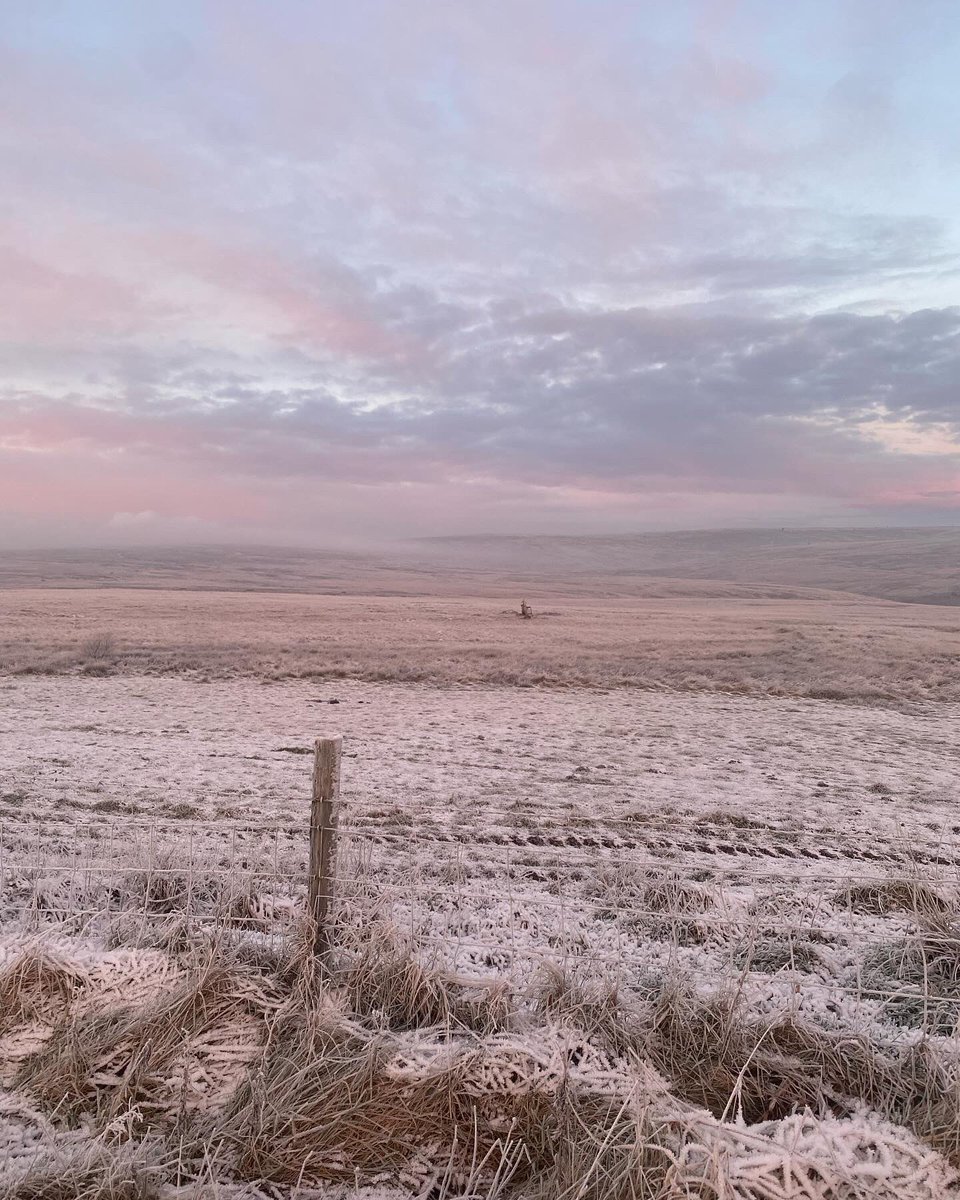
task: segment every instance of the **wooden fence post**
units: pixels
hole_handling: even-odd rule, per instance
[[[310,832],[310,855],[308,897],[309,910],[313,921],[313,951],[326,966],[333,946],[329,928],[329,910],[336,882],[336,838],[339,804],[342,737],[316,738],[313,777]]]

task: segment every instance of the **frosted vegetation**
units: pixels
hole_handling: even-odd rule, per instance
[[[0,1198],[414,1200],[936,1200],[960,1194],[960,884],[956,808],[958,701],[956,610],[834,597],[537,600],[533,622],[510,615],[509,601],[74,590],[3,593],[0,699]],[[310,748],[318,732],[346,735],[334,955],[324,971],[310,953],[305,908]]]
[[[4,830],[11,882],[0,978],[0,1059],[7,1151],[3,1177],[8,1195],[670,1197],[937,1197],[953,1195],[960,1144],[957,1116],[960,923],[950,872],[925,870],[924,878],[821,869],[786,884],[768,869],[683,873],[616,855],[503,849],[346,829],[333,961],[326,977],[303,946],[303,831],[285,827],[165,830],[128,823],[121,833],[90,823],[80,839],[72,827],[49,825],[40,851],[15,824]]]
[[[730,596],[574,601],[562,597],[535,603],[536,620],[519,622],[503,600],[320,596],[113,590],[1,591],[0,674],[177,674],[200,679],[350,679],[524,686],[668,689],[879,701],[960,699],[960,610],[943,606],[898,604],[852,598],[761,599]]]

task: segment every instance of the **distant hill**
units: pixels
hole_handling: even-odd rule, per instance
[[[763,530],[700,531],[609,536],[463,537],[420,539],[369,552],[230,546],[0,552],[0,588],[93,587],[398,595],[503,595],[511,600],[528,591],[534,601],[552,596],[662,598],[683,597],[800,598],[840,592],[907,602],[960,605],[960,528],[931,529]]]
[[[892,600],[938,604],[960,604],[960,527],[930,529],[752,530],[698,531],[609,536],[475,537],[429,539],[422,544],[450,569],[468,569],[525,579],[620,580],[665,577],[675,580],[723,581],[845,591]]]

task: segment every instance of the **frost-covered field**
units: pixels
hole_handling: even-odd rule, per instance
[[[960,704],[912,700],[883,705],[713,692],[243,678],[203,682],[179,675],[21,675],[0,680],[0,801],[4,934],[0,980],[0,1071],[6,1152],[0,1195],[481,1197],[936,1197],[954,1195],[960,1152],[960,942],[957,793]],[[345,735],[338,948],[332,977],[321,980],[301,947],[311,745],[325,731]]]
[[[614,585],[604,599],[578,600],[529,592],[538,619],[520,622],[514,614],[523,593],[510,587],[499,599],[72,589],[0,591],[0,675],[142,675],[173,674],[212,681],[234,678],[328,679],[549,687],[640,688],[843,699],[889,704],[907,700],[960,700],[960,614],[955,607],[909,604],[756,585],[748,589],[720,582],[653,580],[654,599],[618,599]]]
[[[621,846],[731,868],[775,869],[778,875],[873,864],[879,869],[926,855],[952,857],[951,843],[960,824],[956,803],[960,760],[960,703],[911,703],[896,707],[867,707],[830,701],[617,689],[522,689],[333,681],[231,681],[203,684],[183,678],[24,677],[0,680],[0,812],[5,817],[54,815],[69,819],[108,815],[297,824],[308,816],[310,767],[304,756],[318,732],[341,732],[347,741],[344,805],[351,822],[372,834],[411,830],[411,843],[431,838],[530,846],[548,853],[552,838],[614,852]]]

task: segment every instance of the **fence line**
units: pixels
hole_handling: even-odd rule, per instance
[[[820,886],[841,889],[846,885],[900,884],[918,887],[925,881],[917,869],[925,863],[883,861],[876,866],[889,868],[881,873],[840,869],[836,873],[806,870],[793,876],[780,871],[755,869],[742,863],[728,863],[711,867],[677,858],[639,858],[635,855],[615,857],[607,855],[574,863],[542,854],[536,863],[505,855],[491,854],[489,844],[468,842],[434,843],[459,852],[454,859],[434,860],[437,866],[450,868],[469,855],[478,875],[487,868],[502,867],[510,875],[532,883],[580,881],[594,873],[628,869],[671,877],[687,875],[696,883],[732,884],[753,882],[771,884]],[[182,865],[161,866],[127,865],[102,859],[96,862],[79,856],[84,852],[75,849],[71,860],[54,862],[38,856],[31,862],[19,860],[16,867],[9,864],[10,849],[0,852],[0,871],[31,870],[51,874],[69,874],[79,872],[137,876],[149,868],[157,875],[180,876],[185,871]],[[234,859],[242,854],[238,847],[225,863],[218,864],[188,855],[189,866],[213,875],[236,869],[250,875],[278,875],[304,879],[307,867],[283,870],[237,865]],[[336,834],[339,842],[357,842],[377,848],[402,846],[413,856],[422,843],[420,838],[382,839],[356,835],[355,831],[338,828]],[[953,883],[958,877],[952,870],[934,883]],[[471,853],[482,848],[487,856],[481,861]],[[5,832],[0,822],[0,842]],[[300,854],[306,864],[307,849]],[[427,879],[423,886],[437,886]],[[185,826],[182,832],[189,835],[190,827]],[[939,865],[953,868],[953,862]]]
[[[736,836],[726,836],[719,845],[706,843],[690,827],[665,821],[651,827],[649,839],[644,839],[642,827],[634,839],[615,839],[602,833],[607,820],[601,816],[595,822],[601,832],[590,833],[584,817],[577,826],[541,827],[525,836],[521,831],[487,832],[477,829],[406,824],[397,829],[339,822],[338,832],[341,836],[378,843],[389,840],[454,846],[534,850],[541,852],[593,849],[635,851],[651,845],[658,850],[671,833],[698,844],[676,848],[748,857],[803,858],[809,862],[845,860],[852,856],[881,865],[893,863],[890,858],[863,845],[863,836],[836,837],[833,830],[804,831],[803,838],[829,838],[831,847],[819,847],[812,855],[791,836],[780,834],[789,844],[773,847],[751,840],[751,835],[776,836],[778,831],[762,827],[738,830]],[[82,834],[91,842],[119,828],[124,830],[165,831],[190,834],[200,831],[212,837],[241,834],[281,834],[302,839],[306,822],[263,823],[189,819],[171,820],[86,819],[45,814],[34,818],[0,817],[0,831],[35,834],[52,831],[63,837]],[[943,855],[903,838],[904,857],[913,864],[960,867],[960,854]],[[851,845],[851,853],[834,850],[832,846]],[[941,844],[950,840],[943,833]],[[897,845],[893,838],[885,839],[890,844]]]
[[[342,835],[379,842],[386,839],[409,840],[414,832],[416,842],[435,842],[452,845],[510,846],[547,851],[571,848],[623,850],[643,849],[647,842],[643,825],[630,824],[636,837],[621,840],[604,833],[610,819],[602,816],[593,819],[578,817],[576,826],[541,826],[524,837],[523,831],[485,832],[455,826],[448,827],[404,825],[400,831],[369,824],[338,825]],[[44,814],[34,818],[0,816],[0,830],[55,830],[85,833],[92,841],[105,830],[164,830],[180,833],[202,830],[210,835],[282,833],[294,838],[303,836],[304,822],[234,822],[219,820],[185,819],[105,818],[96,813],[84,818]],[[849,856],[834,846],[850,846],[856,856],[881,865],[891,861],[881,853],[863,846],[863,834],[844,834],[829,830],[784,831],[762,825],[746,828],[727,829],[719,844],[709,846],[709,851],[778,858],[791,858],[790,849],[812,862],[816,859],[841,860]],[[923,849],[905,835],[901,838],[872,832],[890,846],[902,845],[908,858],[914,863],[960,867],[960,854],[942,855],[930,848]],[[649,827],[649,840],[656,843],[672,835],[702,841],[703,827],[658,820]],[[751,841],[751,834],[781,839],[786,844],[774,847]],[[946,844],[953,836],[953,826],[949,835],[942,829],[939,842]],[[801,839],[812,841],[817,847],[811,856]],[[429,819],[431,809],[421,809],[417,816]],[[831,845],[825,848],[817,839],[829,838]],[[590,825],[598,827],[599,832],[590,832]],[[740,848],[730,844],[740,840]]]
[[[693,814],[693,820],[671,818],[669,814],[658,811],[621,815],[609,813],[587,815],[580,809],[562,821],[551,816],[551,811],[537,807],[530,811],[550,829],[566,829],[571,837],[576,829],[594,826],[605,830],[623,827],[635,835],[651,824],[656,831],[680,832],[690,835],[710,834],[726,839],[761,833],[767,837],[782,838],[793,843],[805,839],[816,839],[827,832],[834,844],[861,844],[863,831],[832,827],[828,829],[790,828],[767,824],[747,817],[742,824],[733,813],[729,819],[713,819]],[[304,823],[297,819],[260,819],[221,817],[213,819],[152,816],[92,808],[82,810],[83,815],[70,817],[55,812],[34,817],[9,812],[0,817],[2,824],[32,826],[39,822],[49,825],[109,825],[121,820],[125,828],[135,827],[180,829],[190,824],[220,829],[301,831]],[[878,828],[872,815],[871,834],[879,834],[886,840],[906,841],[919,835],[926,838],[935,833],[945,841],[960,835],[960,823],[955,816],[946,817],[939,824],[928,821],[911,821],[890,817]],[[435,802],[422,803],[418,798],[417,819],[426,824],[440,817],[446,825],[449,810]],[[492,814],[503,818],[505,813],[478,803],[474,811],[487,824]],[[359,812],[357,818],[370,823],[378,819]],[[343,805],[348,812],[351,804],[347,800]]]
[[[463,953],[610,967],[641,967],[651,961],[635,950],[639,938],[661,942],[670,953],[736,953],[774,935],[784,938],[788,966],[798,950],[814,957],[833,947],[884,944],[918,919],[909,906],[941,904],[944,921],[955,916],[950,896],[938,900],[930,867],[946,868],[953,885],[960,860],[913,846],[901,861],[865,853],[855,836],[824,831],[836,853],[808,858],[798,846],[791,875],[778,851],[779,869],[759,869],[757,837],[796,840],[792,830],[723,826],[723,845],[706,845],[698,829],[667,820],[655,827],[654,845],[589,831],[623,824],[642,834],[641,824],[600,816],[593,822],[579,812],[563,838],[415,824],[386,828],[343,821],[340,787],[341,738],[316,740],[312,793],[302,821],[190,821],[134,818],[14,817],[0,819],[0,903],[34,922],[83,923],[132,915],[147,920],[184,916],[190,923],[274,935],[306,915],[314,951],[327,970],[336,970],[336,935],[356,902],[371,902],[409,920],[412,942],[456,958]],[[866,977],[852,991],[858,998],[914,1002],[918,994],[910,985],[887,989]],[[852,988],[811,971],[790,980],[798,990]],[[601,931],[617,942],[616,952],[574,942]],[[926,988],[924,1001],[960,1005],[960,992],[939,994]],[[415,810],[418,823],[443,810],[429,805]],[[899,924],[888,934],[884,896]],[[683,838],[670,846],[672,859],[661,844],[672,831]],[[545,914],[554,918],[549,933],[534,927]],[[494,873],[491,887],[477,886],[484,873]],[[840,859],[836,871],[823,870],[822,861]],[[850,863],[870,862],[872,870],[851,870]],[[784,911],[764,911],[763,903],[776,901]],[[803,840],[816,840],[817,831],[804,830]],[[766,886],[773,890],[767,898],[753,894]],[[621,889],[635,884],[634,901]],[[469,930],[471,921],[488,929]]]

